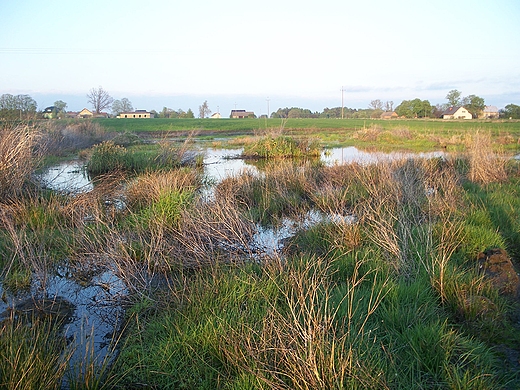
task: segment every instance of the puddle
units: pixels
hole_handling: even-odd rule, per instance
[[[68,193],[88,192],[94,188],[85,170],[83,162],[78,161],[61,162],[49,168],[36,177],[44,187],[58,191]],[[206,176],[214,183],[218,183],[228,177],[237,175],[247,169],[257,172],[257,168],[239,157],[244,149],[222,149],[206,148],[200,151],[204,153],[204,168]],[[322,152],[321,161],[327,165],[344,164],[356,162],[361,163],[371,163],[401,158],[417,157],[422,158],[432,158],[444,156],[445,152],[415,153],[386,153],[361,151],[355,147],[330,148]]]
[[[65,193],[78,193],[91,191],[93,189],[93,185],[86,172],[84,163],[75,160],[73,161],[62,162],[47,169],[36,176],[42,187]]]
[[[240,156],[243,150],[244,149],[235,149],[231,150],[227,149],[218,149],[208,148],[205,150],[204,165],[204,171],[207,177],[216,183],[218,183],[228,177],[238,175],[246,169],[257,169],[254,167],[246,163]]]
[[[300,230],[310,228],[320,223],[331,222],[338,224],[347,224],[356,223],[357,217],[350,215],[328,214],[315,210],[311,210],[305,214],[302,218],[296,220],[288,218],[284,218],[279,226],[275,227],[266,227],[256,224],[256,232],[253,236],[252,245],[258,258],[262,258],[268,256],[278,256],[282,250],[287,239],[292,237]]]
[[[124,283],[112,273],[108,271],[101,272],[86,283],[81,283],[71,277],[70,271],[61,267],[54,276],[47,276],[45,280],[39,280],[35,276],[31,290],[13,295],[3,291],[0,284],[0,294],[4,299],[0,301],[0,319],[8,317],[12,311],[16,316],[23,315],[57,315],[63,321],[63,331],[66,338],[73,344],[74,354],[71,361],[71,367],[82,362],[89,347],[93,347],[96,358],[102,360],[107,356],[113,336],[118,330],[124,314],[121,304],[121,300],[127,293]]]
[[[344,147],[342,148],[334,148],[323,151],[321,155],[321,160],[327,165],[334,165],[336,164],[341,165],[351,163],[374,163],[380,161],[389,161],[404,158],[416,157],[421,158],[433,158],[445,156],[445,153],[441,151],[424,153],[411,153],[395,152],[391,153],[373,152],[367,152],[361,151],[355,147]]]

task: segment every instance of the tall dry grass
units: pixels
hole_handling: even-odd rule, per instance
[[[13,127],[6,126],[0,129],[0,200],[16,198],[23,194],[34,170],[40,163],[43,156],[38,150],[37,146],[41,138],[41,133],[37,128],[26,125],[20,125]]]
[[[483,184],[488,184],[492,182],[504,182],[507,178],[507,166],[508,160],[504,154],[493,150],[491,137],[490,134],[484,134],[479,132],[470,135],[466,135],[464,142],[466,147],[466,153],[469,165],[468,179],[474,183]]]
[[[25,389],[61,389],[62,379],[66,372],[73,350],[66,346],[66,341],[59,333],[50,322],[45,322],[33,318],[30,324],[17,320],[12,316],[2,321],[0,325],[0,387],[4,389],[16,390]]]
[[[413,278],[423,267],[433,274],[439,272],[439,267],[445,270],[445,263],[460,242],[460,225],[457,218],[457,213],[461,204],[459,179],[456,172],[454,162],[435,159],[431,160],[421,159],[405,159],[403,160],[381,163],[363,167],[356,167],[352,171],[366,192],[366,196],[356,205],[356,211],[362,223],[369,228],[368,237],[376,246],[383,249],[389,262],[397,273],[407,278]]]
[[[112,137],[110,134],[106,133],[102,127],[97,123],[90,120],[81,119],[76,121],[46,121],[42,123],[42,137],[40,146],[49,154],[58,156],[88,148]]]

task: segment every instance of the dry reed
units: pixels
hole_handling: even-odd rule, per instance
[[[24,125],[20,125],[13,128],[7,127],[0,129],[0,199],[17,198],[25,191],[27,181],[29,181],[34,170],[40,163],[42,156],[36,147],[41,137],[41,133],[37,128]]]
[[[507,160],[503,154],[494,152],[492,146],[491,135],[477,132],[475,134],[466,136],[465,142],[467,152],[466,152],[469,163],[469,170],[468,177],[470,181],[481,184],[488,184],[494,182],[504,182],[507,178],[507,173],[506,168],[507,164]]]

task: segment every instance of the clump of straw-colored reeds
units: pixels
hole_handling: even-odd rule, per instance
[[[15,198],[22,194],[27,183],[30,179],[33,172],[40,162],[42,155],[37,150],[36,146],[41,134],[38,129],[25,125],[21,125],[13,127],[5,127],[0,130],[0,199]]]
[[[507,163],[507,159],[503,154],[495,152],[492,147],[491,136],[477,131],[475,134],[467,135],[465,141],[469,166],[468,177],[470,181],[481,184],[488,184],[492,182],[504,182],[507,178],[507,173],[506,169]]]

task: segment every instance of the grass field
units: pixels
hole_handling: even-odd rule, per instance
[[[146,120],[124,119],[95,119],[95,122],[108,132],[115,132],[159,136],[171,133],[182,136],[193,132],[198,140],[218,141],[222,147],[228,146],[225,141],[233,137],[235,146],[240,144],[240,137],[247,137],[269,133],[303,137],[311,136],[319,138],[323,147],[356,146],[363,149],[422,151],[435,150],[460,151],[464,144],[464,138],[477,132],[489,134],[496,148],[506,150],[513,153],[517,153],[520,136],[520,121],[452,121],[427,119],[405,120],[323,119],[223,119],[156,119]]]
[[[375,125],[385,130],[390,130],[398,128],[407,128],[413,131],[431,131],[444,133],[451,131],[468,130],[478,128],[486,131],[515,133],[520,136],[520,121],[453,121],[424,119],[405,120],[351,119],[326,119],[322,118],[304,119],[231,119],[227,118],[215,119],[170,119],[156,118],[152,120],[118,119],[101,119],[94,119],[107,130],[113,131],[151,132],[204,130],[208,131],[248,131],[278,129],[282,127],[288,130],[323,130],[332,129],[355,130],[371,127]]]

